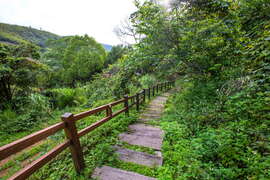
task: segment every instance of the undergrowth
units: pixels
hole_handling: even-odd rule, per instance
[[[179,91],[170,98],[166,108],[166,112],[162,119],[161,125],[165,132],[165,136],[163,144],[163,150],[164,164],[159,170],[159,179],[266,179],[270,179],[270,158],[269,154],[270,150],[269,141],[269,121],[264,118],[265,114],[261,113],[260,116],[251,116],[261,110],[265,102],[261,101],[256,105],[246,104],[246,99],[237,98],[244,92],[237,92],[221,100],[217,92],[219,85],[214,82],[210,82],[206,83],[189,79],[182,79],[178,84]]]

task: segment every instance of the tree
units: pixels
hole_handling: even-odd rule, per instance
[[[105,63],[107,65],[115,63],[118,59],[122,57],[127,51],[127,47],[125,47],[122,45],[116,45],[118,46],[113,46],[111,50],[108,54],[106,58]]]
[[[46,63],[53,68],[54,74],[54,78],[56,78],[56,83],[62,82],[67,85],[74,87],[77,80],[78,81],[86,81],[90,79],[93,74],[100,71],[104,65],[106,54],[105,50],[102,45],[98,43],[92,38],[86,35],[84,36],[70,36],[61,38],[57,40],[53,40],[49,42],[49,50],[45,53],[44,58]]]
[[[29,91],[31,87],[35,86],[37,83],[37,75],[44,66],[40,63],[29,57],[38,57],[38,53],[37,49],[33,48],[34,46],[28,44],[24,44],[16,46],[11,46],[0,44],[0,98],[1,106],[5,108],[8,104],[14,105],[13,102],[14,96],[16,96],[18,92],[23,92],[25,95]]]
[[[118,26],[114,28],[114,32],[120,40],[122,42],[125,44],[129,45],[131,44],[138,43],[141,38],[140,34],[137,33],[135,28],[132,23],[130,18],[126,18],[125,20],[121,22]]]

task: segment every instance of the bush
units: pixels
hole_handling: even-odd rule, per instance
[[[164,165],[160,170],[160,174],[159,178],[164,179],[270,179],[269,169],[270,167],[269,154],[270,150],[269,143],[269,123],[266,111],[267,109],[265,98],[258,97],[255,93],[248,95],[248,91],[241,91],[221,99],[225,102],[220,102],[219,95],[214,91],[219,87],[219,83],[211,82],[206,83],[192,80],[194,81],[181,81],[181,91],[171,98],[166,110],[166,114],[163,118],[162,122],[162,126],[165,131],[165,135],[163,149]],[[265,95],[261,93],[261,97]]]
[[[29,130],[29,127],[34,127],[32,126],[36,125],[46,118],[51,112],[50,104],[49,103],[48,98],[39,94],[35,93],[36,94],[30,94],[28,97],[24,98],[24,106],[19,108],[17,112],[11,109],[7,109],[0,113],[0,121],[1,125],[0,127],[1,131],[6,132],[12,133],[13,132],[18,132],[26,130]]]
[[[0,131],[3,132],[8,132],[12,131],[12,130],[17,128],[16,124],[16,120],[18,116],[17,116],[16,112],[15,112],[10,109],[8,109],[4,110],[4,111],[0,113]]]
[[[140,83],[143,88],[147,88],[150,87],[155,84],[157,80],[156,79],[154,76],[146,74],[147,75],[142,76],[139,80]]]
[[[48,94],[51,96],[53,105],[58,108],[62,109],[68,106],[76,106],[84,104],[86,102],[85,91],[83,88],[78,88],[74,89],[68,88],[57,88],[59,89],[54,89],[50,90]]]

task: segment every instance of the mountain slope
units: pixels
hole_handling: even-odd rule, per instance
[[[61,38],[61,36],[45,31],[36,29],[31,27],[27,27],[23,26],[6,24],[4,23],[0,23],[0,42],[2,42],[12,44],[17,44],[29,41],[41,47],[46,47],[45,42],[49,39],[53,39],[55,40]],[[106,51],[110,51],[112,47],[111,45],[106,44],[102,44]]]
[[[16,25],[12,25],[8,24],[0,23],[0,41],[8,43],[17,44],[23,42],[29,41],[42,47],[45,47],[45,42],[49,39],[57,39],[61,37],[57,35],[46,31],[39,30],[29,27],[20,26]]]

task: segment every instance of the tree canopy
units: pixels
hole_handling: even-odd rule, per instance
[[[54,75],[56,81],[62,82],[67,85],[75,86],[76,81],[85,81],[90,79],[93,74],[100,71],[104,65],[105,60],[106,56],[106,53],[104,49],[101,44],[97,43],[94,39],[86,35],[84,36],[76,36],[64,37],[57,40],[53,40],[48,43],[49,49],[43,56],[44,62],[52,67]]]

